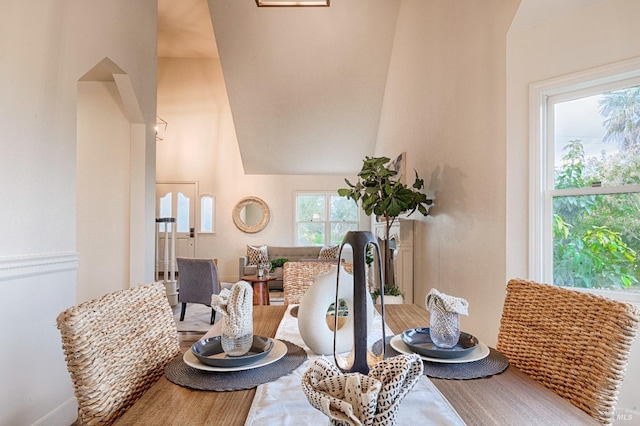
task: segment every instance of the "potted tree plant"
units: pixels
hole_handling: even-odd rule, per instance
[[[391,273],[393,260],[389,245],[391,228],[398,216],[408,212],[407,216],[413,214],[416,210],[425,216],[429,215],[429,210],[434,201],[421,191],[424,186],[424,182],[415,170],[415,180],[411,188],[403,183],[397,171],[390,163],[390,159],[386,157],[370,157],[366,156],[362,168],[358,175],[358,180],[353,185],[347,178],[345,181],[349,187],[339,189],[337,194],[351,199],[360,204],[367,216],[375,215],[379,220],[385,222],[385,230],[384,239],[381,243],[384,289],[384,295],[402,295],[398,286]],[[377,297],[375,291],[373,297]]]

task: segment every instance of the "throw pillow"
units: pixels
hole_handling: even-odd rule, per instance
[[[258,246],[258,247],[248,245],[247,248],[248,265],[257,265],[260,260],[264,259],[268,259],[268,252],[267,245]]]
[[[339,245],[336,245],[332,246],[323,246],[320,251],[319,254],[318,259],[328,260],[333,259],[337,259],[339,254],[339,249],[340,249]]]

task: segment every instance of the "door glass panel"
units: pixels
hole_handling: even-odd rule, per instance
[[[164,197],[160,198],[159,217],[162,218],[167,218],[172,217],[172,193],[168,192]],[[160,231],[165,231],[165,223],[159,224]],[[168,226],[168,231],[171,231],[171,224],[167,224]]]
[[[180,192],[178,194],[178,198],[177,225],[177,232],[182,232],[189,233],[189,225],[190,203],[190,198],[186,196]]]

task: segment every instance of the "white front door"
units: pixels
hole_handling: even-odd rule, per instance
[[[156,186],[156,218],[163,218],[171,217],[176,219],[176,236],[175,247],[176,257],[182,257],[193,258],[195,254],[195,211],[196,187],[196,183],[158,183]],[[163,270],[164,266],[165,244],[164,223],[156,227],[159,231],[157,248],[158,250],[156,270]],[[169,232],[171,229],[171,224],[167,224]],[[172,269],[175,271],[175,264]]]

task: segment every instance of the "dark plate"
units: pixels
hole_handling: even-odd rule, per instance
[[[402,340],[406,346],[416,353],[429,357],[436,358],[454,358],[463,357],[475,349],[479,342],[475,337],[467,333],[461,332],[458,343],[452,348],[441,348],[436,346],[432,341],[430,337],[429,328],[416,328],[404,331],[401,336]]]
[[[192,345],[191,351],[200,362],[207,365],[215,367],[236,367],[250,364],[262,359],[270,352],[274,345],[273,339],[254,335],[252,347],[247,354],[240,356],[229,356],[225,354],[222,348],[220,336],[202,339]]]

